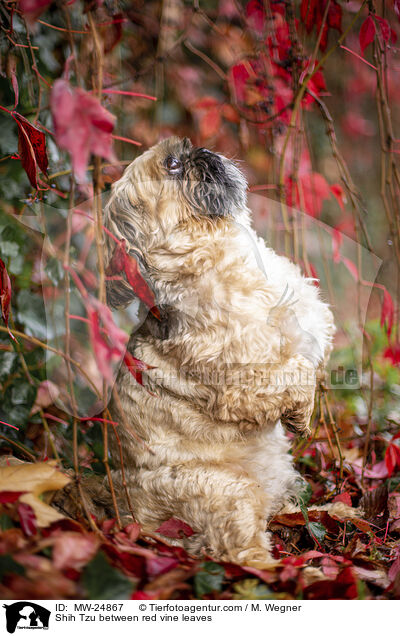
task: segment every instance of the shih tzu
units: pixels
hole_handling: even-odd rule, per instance
[[[299,477],[292,464],[284,428],[303,434],[309,431],[317,379],[327,360],[334,332],[333,315],[311,279],[304,278],[298,266],[273,251],[253,231],[246,202],[246,180],[236,165],[227,158],[174,137],[164,140],[133,161],[113,188],[105,213],[105,226],[134,254],[162,312],[162,321],[149,317],[142,329],[132,335],[128,348],[133,355],[152,367],[144,375],[144,387],[137,383],[125,367],[120,369],[117,386],[125,416],[123,424],[116,407],[113,414],[120,423],[118,430],[122,443],[126,481],[136,517],[145,530],[154,532],[164,521],[174,516],[190,525],[195,533],[179,542],[192,554],[207,554],[215,559],[262,567],[273,563],[267,526],[268,519],[287,505],[295,495]],[[134,297],[134,291],[125,279],[108,281],[108,300],[113,307],[127,306]],[[106,262],[110,263],[116,243],[106,239]],[[121,479],[118,448],[113,451],[116,480]],[[137,441],[139,435],[146,443],[146,447]]]

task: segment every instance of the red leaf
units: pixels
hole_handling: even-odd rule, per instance
[[[157,530],[157,532],[167,537],[172,538],[181,538],[184,536],[190,537],[195,533],[190,526],[184,522],[180,520],[175,518],[171,518],[163,523]]]
[[[388,576],[390,581],[394,581],[398,576],[400,572],[400,556],[397,556],[397,557],[392,564],[388,572]]]
[[[37,177],[38,166],[46,175],[48,164],[45,136],[43,132],[34,126],[24,117],[17,112],[13,112],[12,116],[17,123],[18,127],[18,150],[22,165],[27,175],[32,186],[36,189],[38,188]]]
[[[149,577],[155,577],[164,574],[173,569],[179,564],[178,560],[172,557],[162,556],[156,556],[155,558],[151,558],[146,560],[146,570]]]
[[[356,580],[350,566],[341,571],[336,580],[324,580],[315,582],[310,585],[303,591],[304,597],[309,600],[314,599],[324,600],[343,599],[357,599],[358,596]]]
[[[376,26],[374,20],[372,16],[368,16],[361,26],[359,37],[361,52],[363,55],[366,47],[372,43],[375,37],[376,31]]]
[[[328,26],[341,32],[342,8],[338,3],[334,0],[330,5],[328,12],[327,21]]]
[[[11,71],[11,80],[15,97],[14,104],[14,108],[16,108],[18,104],[19,98],[19,90],[17,78],[15,70]]]
[[[301,14],[301,18],[304,23],[306,27],[307,32],[311,31],[315,23],[316,15],[316,11],[318,0],[302,0],[300,10]]]
[[[59,79],[54,83],[50,101],[57,142],[61,148],[67,150],[71,155],[74,173],[79,182],[86,183],[86,171],[89,159],[90,153],[101,156],[110,161],[114,160],[111,133],[114,127],[115,117],[102,106],[97,98],[80,88],[72,87],[67,80]]]
[[[344,191],[341,185],[339,184],[333,184],[329,187],[332,193],[335,197],[341,209],[344,210],[344,206],[345,198]]]
[[[32,24],[43,12],[50,3],[51,5],[51,0],[20,0],[19,7],[26,18],[29,24]]]
[[[19,497],[27,491],[3,491],[1,492],[0,493],[0,502],[1,504],[8,503],[12,503],[18,500]]]
[[[31,184],[36,189],[38,189],[37,176],[37,164],[34,152],[28,136],[25,130],[20,126],[18,126],[18,151],[21,162]]]
[[[248,69],[249,63],[238,63],[232,67],[230,73],[231,73],[233,86],[236,99],[239,103],[244,103],[246,99],[246,88],[247,82],[250,76],[250,73]]]
[[[390,360],[393,366],[400,366],[400,344],[393,344],[385,349],[384,354],[384,358]]]
[[[82,569],[95,555],[99,547],[99,543],[96,535],[87,533],[69,532],[62,532],[54,540],[52,556],[54,567],[59,570],[67,568],[72,568],[76,570]]]
[[[299,178],[299,186],[301,186],[303,191],[304,203],[305,209],[307,213],[314,217],[318,217],[321,213],[324,200],[329,198],[331,194],[330,188],[325,178],[320,173],[306,173]]]
[[[325,51],[327,46],[328,40],[328,32],[329,28],[327,23],[326,21],[323,27],[322,33],[320,41],[320,49],[323,51]]]
[[[385,288],[383,291],[383,300],[381,312],[380,324],[382,328],[384,324],[386,324],[387,332],[389,339],[391,334],[394,320],[394,306],[392,298],[389,292]]]
[[[89,322],[89,330],[92,349],[101,375],[107,380],[111,382],[112,378],[112,374],[110,364],[112,356],[110,347],[103,338],[100,329],[100,319],[97,311],[90,307],[87,310]]]
[[[224,118],[228,121],[234,123],[240,123],[240,118],[237,112],[233,106],[229,104],[223,104],[221,110],[221,112]]]
[[[385,42],[389,41],[391,37],[391,29],[389,24],[387,20],[380,17],[381,16],[375,15],[375,19],[379,22],[381,30],[382,36]]]
[[[221,124],[221,118],[219,108],[213,107],[215,108],[208,109],[206,113],[200,118],[199,123],[199,127],[201,136],[205,139],[214,136],[219,132]]]
[[[351,507],[352,505],[352,501],[350,496],[349,493],[345,492],[343,493],[341,493],[334,498],[333,501],[334,502],[341,502],[346,504]]]
[[[112,275],[118,273],[122,271],[124,267],[124,262],[125,250],[119,242],[116,246],[109,264],[106,271],[106,275]]]
[[[33,508],[28,504],[20,502],[18,505],[17,509],[20,520],[21,527],[24,533],[28,536],[34,536],[37,532],[37,526],[36,517]]]
[[[256,31],[261,34],[263,33],[265,24],[265,11],[262,2],[259,0],[250,0],[246,6],[246,13],[248,20],[249,25]]]
[[[342,245],[343,236],[341,232],[336,228],[334,228],[332,232],[332,242],[333,262],[338,264],[341,260],[340,249],[341,243]]]
[[[387,448],[385,454],[385,462],[387,469],[389,478],[392,474],[396,466],[400,467],[400,449],[395,443],[390,443]]]
[[[208,109],[216,106],[220,104],[220,102],[214,97],[210,96],[206,96],[201,99],[195,102],[195,103],[192,108],[199,109]]]
[[[0,257],[0,300],[2,317],[6,326],[8,327],[9,314],[11,297],[11,283],[4,263]]]
[[[135,293],[149,308],[155,317],[160,318],[159,310],[156,306],[155,296],[144,279],[141,274],[136,260],[133,256],[125,253],[124,256],[124,270],[128,281]]]
[[[122,359],[125,354],[126,345],[129,338],[128,334],[121,330],[114,322],[110,309],[105,305],[92,297],[88,297],[85,302],[89,323],[89,331],[92,349],[100,372],[105,379],[110,382],[112,381],[112,371],[111,364]],[[108,340],[104,338],[102,331],[107,332]],[[100,316],[105,328],[103,330],[100,325]]]
[[[138,590],[129,598],[132,600],[153,600],[157,597],[158,593],[157,592],[149,593],[148,593]]]
[[[389,444],[386,450],[385,455],[385,462],[387,469],[389,478],[391,476],[393,472],[396,465],[396,456],[392,449],[393,445]]]
[[[126,351],[124,357],[124,361],[129,371],[140,385],[143,385],[142,371],[155,368],[134,357],[130,352]]]
[[[349,259],[341,255],[340,258],[341,261],[346,267],[356,282],[359,280],[359,275],[358,270],[355,264]]]
[[[363,532],[367,532],[365,533],[371,532],[371,527],[369,523],[363,519],[353,518],[351,520],[352,524],[356,526],[357,528]]]
[[[48,164],[48,159],[47,155],[45,134],[31,123],[24,117],[18,113],[14,111],[13,116],[17,122],[18,126],[23,128],[27,134],[30,142],[32,146],[36,161],[39,167],[44,174],[47,174]]]

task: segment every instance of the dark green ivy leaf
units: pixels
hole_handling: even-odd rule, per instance
[[[317,522],[310,522],[307,527],[312,537],[316,539],[317,542],[320,543],[324,540],[326,534],[326,530],[325,526],[321,523]]]
[[[82,582],[87,592],[87,599],[127,599],[131,596],[133,588],[133,582],[119,571],[110,565],[103,552],[99,552],[84,570],[82,577]]]
[[[194,583],[195,593],[197,598],[202,598],[204,595],[212,593],[214,591],[220,591],[223,583],[225,572],[223,567],[218,564],[211,562],[205,562],[202,566],[199,572],[197,572],[194,578]]]
[[[0,580],[7,574],[14,573],[21,575],[25,574],[24,573],[24,568],[19,564],[9,555],[0,555]]]

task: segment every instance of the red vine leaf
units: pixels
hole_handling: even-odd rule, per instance
[[[157,532],[167,537],[172,538],[181,538],[184,536],[188,537],[193,536],[194,532],[190,526],[186,523],[176,518],[172,518],[162,523]]]
[[[149,308],[151,312],[156,318],[160,319],[160,314],[156,304],[155,298],[153,293],[144,279],[139,269],[138,264],[135,258],[125,252],[124,257],[124,270],[128,281],[135,293]]]
[[[98,99],[83,89],[73,87],[66,79],[57,79],[52,89],[50,103],[55,129],[56,139],[59,146],[70,153],[75,176],[80,183],[86,183],[86,171],[91,153],[102,157],[110,161],[114,161],[114,154],[112,148],[112,132],[114,128],[115,117],[104,108]]]
[[[394,304],[391,295],[385,288],[383,291],[383,301],[381,310],[381,314],[380,323],[382,328],[386,323],[387,332],[389,339],[391,334],[393,326],[394,318]]]
[[[394,343],[385,349],[384,354],[384,358],[390,360],[391,364],[394,366],[400,366],[400,344],[398,344]]]
[[[362,25],[360,30],[359,37],[361,52],[364,56],[365,49],[373,42],[376,32],[376,27],[375,22],[372,16],[368,16]]]
[[[302,0],[300,10],[302,20],[305,25],[307,32],[311,31],[315,23],[316,15],[316,11],[318,3],[318,0]]]
[[[335,197],[341,209],[344,210],[344,208],[345,196],[344,191],[341,185],[337,183],[338,184],[334,184],[330,185],[330,189],[332,193]]]
[[[37,532],[37,523],[35,513],[33,509],[29,504],[22,502],[18,504],[17,509],[20,520],[22,531],[28,536],[34,536]]]
[[[106,270],[106,274],[109,276],[122,272],[124,266],[124,262],[125,250],[122,243],[119,241],[115,248],[111,259]]]
[[[12,115],[18,126],[18,150],[22,165],[27,175],[32,186],[36,189],[38,188],[37,178],[38,168],[45,174],[47,173],[48,163],[45,134],[31,123],[25,117],[14,111]]]
[[[143,385],[143,381],[142,372],[146,370],[155,368],[134,357],[130,352],[126,351],[124,357],[124,362],[128,369],[135,379],[140,385]]]
[[[110,382],[112,381],[112,374],[111,363],[122,359],[125,354],[126,345],[129,338],[128,334],[119,328],[114,321],[110,309],[105,305],[93,297],[86,298],[86,309],[89,321],[89,331],[92,348],[100,372],[104,378]],[[103,322],[104,328],[101,327],[101,321]],[[104,336],[105,331],[107,335],[107,340]]]
[[[313,173],[307,173],[301,176],[299,180],[303,192],[305,211],[313,217],[319,217],[321,213],[324,200],[329,199],[331,194],[331,190],[324,176],[315,172]]]
[[[388,478],[392,475],[396,467],[400,467],[400,449],[395,443],[390,443],[387,448],[385,454],[385,462],[388,473]]]
[[[4,491],[0,492],[0,503],[2,504],[9,503],[13,503],[18,500],[20,496],[26,492],[27,491]]]
[[[379,22],[381,30],[382,36],[385,42],[389,41],[391,37],[391,29],[389,24],[387,20],[377,15],[374,15],[375,19]]]
[[[341,29],[342,13],[342,7],[334,0],[330,5],[328,12],[327,21],[328,26],[341,32],[342,28]]]
[[[0,257],[0,300],[2,317],[6,326],[8,327],[9,313],[10,309],[11,293],[11,284],[6,267],[4,263]]]
[[[32,25],[45,10],[50,3],[51,5],[51,0],[20,0],[19,7],[27,20],[28,24]]]
[[[246,13],[248,22],[253,29],[262,35],[265,25],[265,10],[263,4],[260,0],[250,0],[246,6]]]

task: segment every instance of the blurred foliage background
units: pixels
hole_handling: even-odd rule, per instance
[[[316,402],[314,439],[299,442],[295,453],[300,469],[313,481],[314,498],[340,491],[346,479],[356,503],[365,489],[374,489],[382,479],[395,494],[400,484],[400,452],[396,451],[400,417],[399,269],[400,259],[400,181],[397,162],[400,149],[400,95],[399,2],[393,1],[233,0],[92,0],[78,1],[0,0],[0,256],[8,272],[12,291],[9,325],[17,340],[12,340],[5,325],[0,330],[0,420],[19,429],[1,428],[0,449],[26,459],[60,458],[65,468],[73,466],[76,443],[80,468],[104,472],[103,430],[97,421],[86,422],[74,429],[47,386],[44,342],[48,336],[43,300],[66,281],[62,261],[57,254],[41,267],[42,235],[28,227],[27,216],[40,215],[44,205],[63,210],[83,204],[93,193],[106,192],[121,175],[126,164],[163,137],[178,135],[237,160],[247,176],[255,226],[275,248],[297,261],[307,275],[321,279],[325,298],[333,291],[335,304],[352,338],[343,338],[340,328],[336,342],[336,363],[351,366],[354,344],[363,340],[363,370],[358,388],[332,391],[327,411],[324,392]],[[62,77],[71,89],[85,91],[115,117],[102,151],[93,153],[88,163],[86,182],[72,172],[77,150],[73,142],[66,143],[57,132],[57,108],[52,100],[55,82]],[[41,173],[36,190],[23,167],[25,152],[14,110],[45,134],[49,165],[47,177]],[[82,123],[78,116],[70,124],[76,137],[93,133],[93,120]],[[320,230],[328,242],[319,261],[312,261]],[[96,236],[91,224],[74,229],[92,244]],[[115,158],[106,159],[112,143]],[[38,170],[34,149],[31,161]]]

